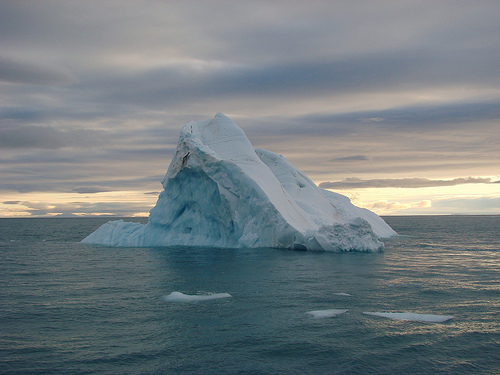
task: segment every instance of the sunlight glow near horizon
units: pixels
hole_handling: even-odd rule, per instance
[[[340,190],[328,189],[351,198],[352,203],[360,207],[367,208],[380,215],[436,215],[459,214],[499,214],[498,207],[500,200],[500,191],[498,183],[463,185],[409,189],[405,188],[375,188]],[[155,204],[159,194],[136,191],[114,191],[94,194],[56,193],[35,193],[13,194],[3,196],[4,203],[0,203],[0,217],[6,218],[11,217],[104,216],[149,217],[149,211]],[[492,204],[484,203],[475,210],[469,205],[475,200],[480,200],[488,196]],[[455,203],[451,206],[446,205],[451,199]],[[493,175],[492,180],[499,177]],[[462,210],[459,204],[460,200],[462,204]]]
[[[136,191],[115,191],[113,192],[105,192],[94,194],[58,193],[29,193],[4,196],[4,203],[0,203],[0,217],[46,217],[69,216],[121,216],[126,217],[145,216],[149,216],[149,211],[155,204],[157,196]]]

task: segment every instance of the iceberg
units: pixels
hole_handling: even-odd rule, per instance
[[[384,248],[380,238],[397,235],[381,217],[368,210],[354,206],[347,197],[317,187],[315,183],[292,165],[282,156],[263,149],[254,149],[244,132],[230,119],[218,112],[213,119],[187,123],[181,130],[176,151],[162,183],[164,188],[150,214],[147,225],[119,220],[106,223],[84,239],[83,243],[111,246],[143,247],[164,246],[198,246],[228,248],[284,248],[301,250],[374,252]]]

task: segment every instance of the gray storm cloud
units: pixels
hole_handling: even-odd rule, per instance
[[[68,84],[74,82],[75,77],[70,74],[68,70],[62,67],[45,64],[38,64],[31,62],[20,60],[16,60],[8,57],[0,56],[0,81],[8,83],[17,83],[35,85],[49,85]]]
[[[0,127],[0,148],[29,148],[56,149],[64,147],[85,147],[101,145],[106,140],[106,135],[101,132],[91,130],[81,129],[61,130],[53,127],[45,126],[21,125],[14,126]]]

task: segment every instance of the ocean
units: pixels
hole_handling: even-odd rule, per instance
[[[384,241],[385,249],[380,253],[340,253],[261,249],[217,249],[180,247],[168,248],[113,248],[84,245],[79,242],[109,218],[0,219],[0,374],[500,374],[500,216],[394,216],[383,218],[401,235]],[[442,323],[393,319],[363,314],[367,312],[390,312],[428,314],[454,317]],[[219,298],[187,302],[165,298],[173,292],[207,296],[226,292]],[[332,309],[348,311],[337,316],[313,315],[307,312]]]

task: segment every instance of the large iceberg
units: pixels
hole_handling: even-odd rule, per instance
[[[142,247],[183,245],[234,248],[258,248],[262,247],[336,251],[378,251],[384,246],[379,237],[389,237],[396,234],[381,218],[372,212],[352,205],[348,198],[339,194],[318,188],[311,180],[281,156],[263,149],[254,149],[244,133],[234,122],[220,112],[214,119],[188,123],[182,128],[174,157],[162,182],[164,188],[150,214],[147,224],[118,221],[108,222],[84,239],[83,243],[117,246]]]

